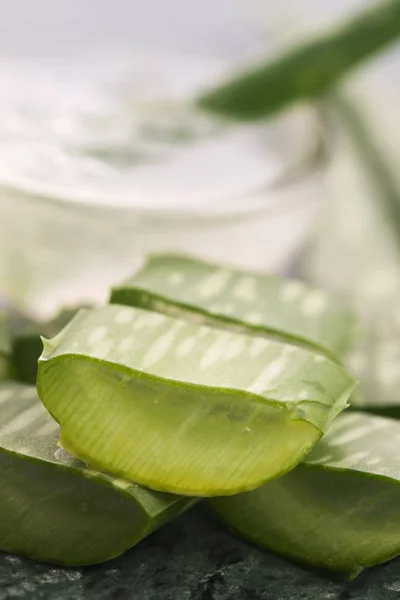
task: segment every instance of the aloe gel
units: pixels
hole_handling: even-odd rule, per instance
[[[33,559],[63,565],[88,565],[110,560],[134,545],[155,529],[193,504],[192,499],[155,492],[141,488],[130,481],[93,470],[57,447],[59,428],[40,402],[35,388],[15,382],[2,382],[0,386],[0,510],[2,517],[0,525],[0,550],[25,556]]]
[[[81,311],[61,333],[51,340],[44,340],[44,351],[39,361],[38,390],[43,403],[61,427],[62,444],[66,449],[86,462],[154,489],[197,496],[228,495],[255,488],[264,482],[293,468],[313,447],[338,413],[344,408],[354,387],[354,381],[344,368],[319,354],[288,344],[198,325],[141,309],[111,305],[106,307]]]
[[[362,413],[346,413],[339,416],[322,440],[307,457],[304,462],[288,474],[267,484],[252,492],[229,498],[215,498],[209,501],[221,519],[237,533],[256,544],[300,562],[333,571],[345,572],[352,579],[364,569],[384,562],[400,554],[400,464],[399,457],[400,423],[395,420]]]
[[[300,281],[283,279],[256,273],[237,270],[184,256],[164,254],[151,256],[143,267],[129,279],[112,290],[111,302],[140,307],[191,321],[205,323],[221,328],[235,329],[239,332],[268,336],[298,344],[320,352],[332,358],[344,356],[353,345],[360,332],[358,323],[354,314],[333,297]]]

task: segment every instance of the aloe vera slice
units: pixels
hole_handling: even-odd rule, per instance
[[[125,283],[113,289],[110,302],[136,306],[189,320],[207,323],[216,327],[236,329],[241,332],[265,335],[299,344],[332,357],[344,355],[351,346],[358,334],[358,324],[353,313],[327,294],[301,282],[232,269],[184,256],[163,254],[150,257],[145,266]]]
[[[38,361],[43,349],[43,344],[40,336],[50,337],[54,337],[72,318],[77,312],[78,308],[69,308],[64,310],[54,319],[47,322],[32,322],[16,329],[12,336],[11,345],[11,358],[14,371],[13,378],[21,382],[29,384],[36,384]]]
[[[63,446],[82,460],[155,489],[197,496],[224,495],[255,488],[263,482],[293,468],[319,439],[334,418],[347,404],[355,383],[344,368],[320,355],[292,345],[197,325],[142,309],[111,305],[105,307],[81,311],[63,331],[53,339],[44,341],[44,351],[39,361],[38,388],[41,399],[61,428]]]
[[[222,520],[242,536],[259,545],[301,562],[333,571],[343,571],[353,578],[363,569],[389,560],[400,553],[400,463],[399,458],[400,422],[364,413],[346,413],[339,416],[326,435],[301,464],[288,474],[252,492],[228,498],[215,498],[209,501]]]
[[[141,488],[129,481],[89,469],[81,462],[57,448],[59,428],[40,402],[35,388],[16,382],[2,382],[0,386],[0,509],[2,517],[0,527],[0,550],[9,552],[48,562],[66,565],[87,565],[106,561],[120,554],[167,521],[193,504],[193,499],[155,492]]]

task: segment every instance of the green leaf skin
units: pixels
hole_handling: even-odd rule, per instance
[[[202,95],[196,102],[199,108],[242,120],[254,120],[264,118],[294,102],[309,98],[315,98],[334,86],[343,75],[366,59],[380,51],[400,37],[400,0],[387,0],[368,8],[321,36],[286,51],[282,54],[239,75]]]
[[[367,414],[368,413],[345,413],[338,417],[322,440],[299,466],[283,477],[270,482],[255,491],[229,498],[215,498],[209,501],[221,519],[240,535],[261,546],[300,562],[333,571],[344,571],[350,578],[354,577],[364,568],[382,563],[400,554],[400,462],[399,457],[400,425],[398,421]]]
[[[33,322],[16,329],[12,336],[11,345],[11,358],[13,366],[13,378],[21,382],[35,385],[37,377],[38,360],[43,350],[43,344],[40,336],[49,337],[54,337],[72,318],[76,313],[78,309],[64,309],[56,318],[48,322]]]
[[[143,489],[129,481],[89,469],[84,464],[56,448],[59,428],[42,405],[33,386],[28,386],[15,382],[0,383],[0,510],[2,517],[0,525],[0,550],[29,557],[33,559],[63,565],[88,565],[110,560],[134,545],[148,534],[193,504],[193,500]]]
[[[215,327],[235,329],[239,332],[268,336],[300,345],[334,358],[345,354],[359,335],[359,325],[353,313],[327,294],[302,282],[231,269],[185,256],[164,254],[151,256],[144,267],[125,283],[113,289],[111,295],[111,302],[139,307],[197,322],[203,322]]]
[[[10,350],[9,327],[7,314],[0,311],[0,380],[6,379],[10,374]]]
[[[63,445],[82,460],[157,490],[200,496],[224,495],[252,489],[294,467],[316,443],[338,413],[345,407],[355,383],[344,368],[320,355],[292,345],[197,325],[142,309],[111,305],[80,312],[56,338],[44,341],[44,352],[39,361],[38,390],[43,403],[61,426]]]

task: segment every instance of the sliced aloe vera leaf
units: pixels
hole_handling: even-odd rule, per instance
[[[198,325],[142,309],[111,305],[105,307],[81,311],[55,339],[44,341],[44,351],[39,361],[38,386],[40,398],[61,427],[64,446],[82,460],[155,489],[197,496],[223,495],[254,488],[269,479],[294,467],[318,440],[334,418],[345,406],[354,386],[353,380],[344,368],[320,355],[295,346]]]
[[[185,256],[164,254],[151,256],[144,267],[125,283],[113,289],[110,302],[135,306],[186,319],[207,323],[217,327],[234,329],[243,332],[265,335],[298,344],[322,352],[330,357],[345,355],[358,335],[358,323],[353,313],[329,295],[300,281],[282,279],[255,273],[231,269]]]
[[[11,343],[11,358],[13,366],[13,378],[21,382],[31,384],[36,384],[38,360],[43,350],[43,345],[41,336],[47,337],[54,337],[72,318],[77,312],[78,308],[69,308],[63,310],[56,318],[46,322],[31,322],[22,326],[17,328],[13,333]]]
[[[193,503],[192,499],[146,490],[124,479],[115,477],[89,469],[81,462],[57,450],[59,428],[40,402],[35,387],[15,382],[2,382],[0,386],[0,509],[2,517],[0,527],[0,550],[18,554],[42,561],[66,565],[87,565],[106,561],[120,554],[167,521],[187,508]]]
[[[264,118],[294,102],[321,95],[337,83],[340,78],[369,57],[381,51],[400,36],[400,0],[388,0],[369,7],[312,40],[302,43],[259,65],[206,92],[196,102],[200,108],[242,120],[252,120]]]
[[[400,554],[400,463],[399,459],[400,423],[395,420],[362,413],[346,413],[338,417],[326,435],[301,464],[288,474],[267,484],[252,492],[228,498],[215,498],[209,501],[222,520],[242,536],[255,543],[303,563],[334,571],[343,571],[354,577],[364,568],[379,564]]]

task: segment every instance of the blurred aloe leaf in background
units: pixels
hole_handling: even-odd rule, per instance
[[[381,51],[400,36],[400,0],[389,0],[375,4],[351,18],[345,20],[335,28],[310,40],[284,51],[273,59],[262,63],[249,70],[206,92],[196,101],[200,108],[223,114],[242,120],[253,120],[263,118],[299,100],[317,97],[329,90],[342,76],[368,58]]]

